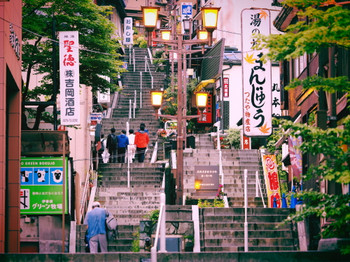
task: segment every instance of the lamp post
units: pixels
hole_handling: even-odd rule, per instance
[[[148,33],[148,46],[152,45],[151,44],[151,32],[156,28],[158,19],[158,11],[161,9],[158,7],[146,6],[142,6],[141,8],[143,16],[143,22],[144,26]]]
[[[220,9],[221,8],[215,7],[205,7],[201,8],[203,24],[203,27],[207,30],[209,34],[208,33],[209,43],[209,47],[212,43],[212,33],[217,27],[218,13]]]
[[[204,39],[202,33],[202,37],[195,40],[183,40],[183,34],[177,34],[177,39],[170,40],[170,37],[161,39],[153,39],[153,41],[163,43],[166,45],[170,45],[176,48],[168,51],[177,53],[178,72],[177,83],[178,88],[177,95],[177,101],[178,103],[176,116],[170,115],[165,115],[157,114],[162,102],[158,97],[162,97],[162,91],[151,91],[152,99],[152,104],[155,108],[157,117],[163,117],[177,120],[177,156],[176,163],[177,167],[176,176],[176,202],[182,206],[183,202],[183,144],[185,137],[184,120],[195,118],[198,118],[202,115],[194,115],[190,116],[186,115],[185,104],[185,94],[183,86],[183,55],[199,51],[188,50],[183,46],[199,45],[203,45],[208,42],[208,40]],[[221,8],[211,8],[206,17],[206,22],[204,26],[210,34],[215,30],[217,22],[212,20],[212,18],[217,19],[218,12]],[[143,13],[144,24],[149,33],[156,27],[151,23],[146,20],[159,16],[154,14],[147,16],[146,10],[152,10],[152,8],[142,7]],[[198,92],[196,95],[197,108],[202,112],[206,106],[207,98],[202,97],[207,97],[205,92]],[[209,39],[209,45],[211,45],[211,40]],[[146,25],[152,25],[153,26],[146,27]],[[162,34],[163,37],[168,34]],[[150,45],[150,37],[148,42]]]

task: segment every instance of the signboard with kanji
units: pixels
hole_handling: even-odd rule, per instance
[[[61,121],[61,125],[80,125],[80,103],[79,80],[79,42],[78,38],[79,36],[78,31],[65,31],[59,32],[59,36],[60,72],[60,103]]]
[[[219,186],[219,166],[195,166],[195,188],[197,192],[200,191],[214,191],[218,190]]]
[[[133,19],[130,17],[125,17],[124,20],[124,29],[123,44],[126,45],[133,45],[133,35],[134,31],[133,30]]]
[[[198,120],[198,123],[212,123],[212,112],[213,108],[212,103],[212,96],[210,93],[208,96],[207,105],[203,112]],[[198,114],[200,114],[200,112],[198,109]]]
[[[270,14],[269,10],[261,9],[244,9],[241,14],[242,36],[242,53],[243,57],[242,61],[243,83],[243,127],[244,135],[251,137],[254,136],[269,136],[272,132],[272,95],[271,62],[267,59],[263,59],[263,57],[267,52],[267,50],[256,50],[255,47],[257,43],[256,38],[255,40],[257,34],[268,35],[270,34]]]
[[[228,77],[224,77],[223,80],[223,96],[224,98],[228,98],[229,96],[229,79]]]
[[[63,181],[64,177],[63,166],[63,159],[58,157],[51,157],[35,158],[30,157],[21,159],[20,184],[20,213],[28,215],[33,214],[62,214],[63,202]],[[65,213],[68,214],[68,186],[65,187]],[[66,157],[65,170],[65,180],[68,181],[68,162]],[[69,185],[69,183],[65,182],[65,184]]]

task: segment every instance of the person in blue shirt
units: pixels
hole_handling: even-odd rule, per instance
[[[129,144],[129,140],[127,136],[126,135],[126,131],[124,130],[122,130],[120,135],[117,136],[118,144],[118,156],[117,154],[118,163],[125,163],[125,158],[127,147]]]
[[[100,247],[101,252],[108,252],[108,248],[106,230],[106,221],[107,211],[101,207],[100,202],[93,202],[92,206],[92,210],[88,212],[86,218],[84,222],[88,227],[88,232],[87,237],[89,244],[90,249],[90,253],[98,253],[98,248]]]

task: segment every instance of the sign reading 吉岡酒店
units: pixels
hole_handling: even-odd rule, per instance
[[[80,125],[80,107],[79,76],[79,46],[78,31],[63,31],[59,33],[60,72],[60,103],[61,121],[61,125]]]
[[[271,62],[266,59],[262,59],[267,50],[255,50],[254,48],[258,42],[255,40],[256,34],[269,35],[270,33],[270,11],[263,9],[244,9],[241,14],[242,38],[242,46],[243,98],[242,104],[243,108],[243,127],[244,135],[251,137],[256,136],[269,136],[272,132],[272,97]]]
[[[71,184],[67,181],[68,175],[68,162],[66,157],[65,164],[65,172],[63,172],[63,159],[59,157],[47,157],[39,158],[30,157],[21,159],[20,184],[20,214],[62,214],[63,202],[63,179],[65,179],[65,184],[67,185]],[[68,185],[65,188],[65,213],[68,214]]]
[[[275,199],[276,207],[280,208],[281,206],[281,200],[280,189],[278,173],[276,156],[274,155],[264,155],[263,158],[263,166],[265,181],[266,186],[267,190],[268,202],[268,207],[272,208],[273,206],[274,201]]]
[[[134,32],[132,28],[133,28],[133,19],[130,17],[125,17],[124,20],[124,31],[123,44],[126,45],[133,45],[133,34]]]
[[[219,186],[219,166],[195,166],[195,187],[196,191],[214,191],[218,190]]]

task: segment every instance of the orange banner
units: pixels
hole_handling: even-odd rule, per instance
[[[281,206],[281,198],[279,181],[276,156],[274,155],[264,155],[262,160],[264,172],[265,182],[267,190],[268,202],[268,207],[274,207],[273,203],[275,198],[276,202],[276,207],[280,208]]]

